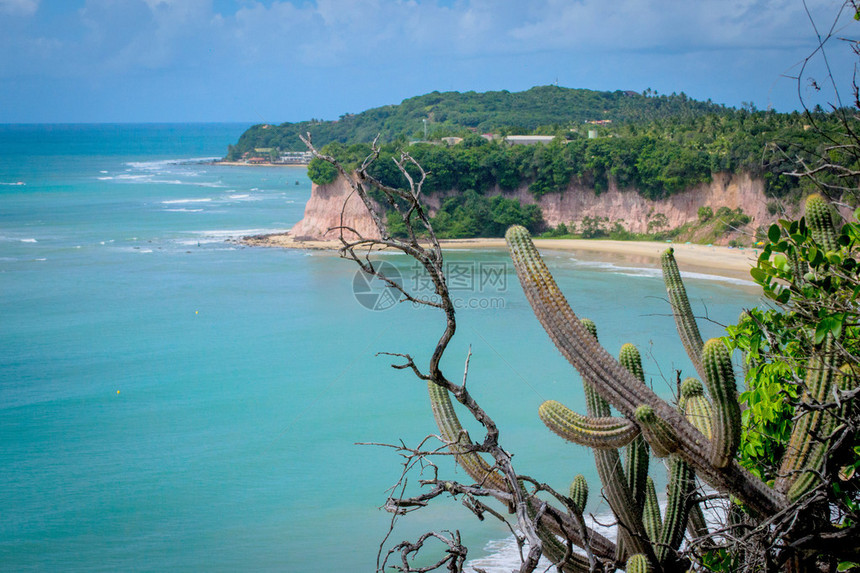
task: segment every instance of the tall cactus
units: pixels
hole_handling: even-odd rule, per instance
[[[818,482],[818,472],[823,464],[828,442],[828,437],[835,426],[835,417],[829,412],[819,409],[802,413],[795,425],[784,457],[781,464],[775,486],[777,490],[785,492],[790,501],[798,499]],[[802,398],[803,402],[809,404],[820,404],[827,401],[832,394],[834,381],[837,377],[833,356],[834,338],[829,333],[825,339],[821,353],[814,355],[807,365],[805,389]]]
[[[619,445],[607,439],[622,428],[621,420],[611,417],[610,403],[642,432],[628,444],[626,471],[621,475],[620,455],[616,449],[594,449],[598,473],[604,485],[604,493],[621,525],[616,563],[622,563],[634,555],[646,555],[649,563],[661,568],[670,567],[671,556],[681,543],[691,510],[700,518],[702,512],[692,501],[696,470],[716,488],[740,497],[751,511],[770,513],[788,504],[786,499],[740,467],[733,459],[737,435],[731,401],[737,406],[731,365],[726,363],[727,351],[721,352],[715,342],[703,345],[690,310],[687,298],[672,256],[667,257],[667,289],[677,311],[676,321],[693,362],[704,375],[721,407],[711,406],[700,383],[688,382],[678,410],[655,395],[644,383],[641,368],[629,359],[633,347],[624,347],[618,362],[614,361],[598,343],[593,322],[579,319],[567,303],[524,229],[512,226],[507,235],[513,261],[522,285],[537,317],[563,355],[582,373],[588,416],[577,415],[552,400],[541,406],[541,418],[562,435],[583,443],[583,433],[603,446]],[[639,454],[647,455],[647,448],[636,449],[638,439],[647,444],[657,456],[669,456],[670,474],[669,498],[665,519],[661,520],[655,497],[641,479],[643,466],[636,462]],[[722,431],[720,440],[714,439],[717,426]]]
[[[682,344],[700,376],[705,377],[702,360],[702,351],[703,343],[698,326],[693,314],[692,310],[674,255],[674,249],[668,248],[661,256],[661,264],[668,297]]]
[[[504,493],[510,490],[504,478],[487,463],[480,455],[469,448],[472,444],[467,432],[463,428],[455,411],[448,391],[433,383],[428,383],[428,391],[435,420],[443,437],[447,442],[457,461],[470,477],[480,484],[492,490]],[[538,533],[541,539],[551,540],[554,536],[560,534],[579,544],[583,544],[584,540],[580,534],[575,523],[557,523],[551,520],[543,520],[538,525]],[[604,559],[613,559],[617,551],[617,546],[604,536],[594,531],[588,531],[588,538],[593,550]],[[581,562],[572,563],[569,570],[580,571]],[[529,509],[533,507],[535,501],[528,497]],[[563,551],[559,557],[564,555]]]
[[[625,474],[633,499],[640,511],[644,507],[645,497],[646,481],[648,473],[649,457],[647,443],[641,435],[636,435],[626,447],[625,454]],[[619,362],[644,384],[645,380],[640,353],[634,345],[627,343],[622,346],[619,355]]]
[[[736,392],[736,385],[729,352],[721,339],[711,339],[704,345],[702,353],[706,380],[713,403],[712,426],[712,446],[710,454],[710,461],[715,467],[722,468],[727,466],[733,459],[740,442],[741,426],[741,414]]]
[[[552,431],[569,441],[592,448],[603,493],[620,524],[614,556],[610,558],[611,544],[598,536],[592,539],[602,559],[613,560],[616,567],[627,565],[629,570],[673,570],[683,565],[673,560],[688,526],[694,536],[708,533],[703,514],[694,497],[696,474],[716,489],[738,499],[751,514],[772,515],[788,507],[789,503],[811,487],[823,455],[822,434],[833,427],[828,416],[812,413],[797,426],[776,487],[769,486],[742,468],[735,459],[740,437],[740,409],[729,350],[719,338],[703,343],[671,248],[662,258],[666,287],[678,330],[690,360],[705,383],[690,377],[681,384],[679,402],[674,406],[661,399],[645,383],[639,354],[632,345],[625,345],[616,362],[599,344],[594,323],[574,314],[524,228],[513,226],[506,235],[518,277],[539,321],[560,351],[582,375],[587,413],[580,414],[551,399],[542,404],[538,415]],[[447,392],[431,385],[431,401],[443,437],[450,443],[458,461],[475,480],[505,492],[505,480],[470,448],[470,439],[457,420]],[[582,558],[570,556],[569,547],[555,535],[564,530],[541,521],[538,530],[546,555],[555,561],[567,556],[563,571],[579,571],[588,566]],[[833,388],[835,368],[822,362],[810,364],[806,399],[822,401]],[[667,509],[662,517],[652,480],[647,476],[649,451],[668,460]],[[571,485],[569,507],[582,515],[587,497],[587,484],[580,474]],[[827,226],[822,209],[810,216],[816,226]],[[539,500],[528,496],[531,511]],[[610,405],[622,415],[613,417]],[[622,464],[619,448],[626,448]],[[567,534],[573,542],[582,541]]]
[[[648,476],[646,482],[646,493],[643,511],[643,520],[646,531],[650,539],[656,540],[660,539],[662,527],[662,522],[661,513],[655,487],[652,478]]]
[[[836,240],[836,232],[833,222],[833,211],[831,206],[820,194],[812,194],[807,197],[805,205],[806,219],[815,241],[824,247],[826,251],[834,251],[838,250],[838,244]]]
[[[643,420],[649,424],[645,436],[654,450],[654,443],[650,441],[650,436],[661,436],[662,450],[668,451],[677,448],[677,455],[692,465],[698,475],[718,490],[732,493],[742,500],[751,511],[764,514],[772,514],[787,506],[785,497],[745,470],[734,460],[719,466],[711,463],[711,443],[677,409],[664,401],[614,359],[598,344],[596,339],[580,322],[556,284],[525,229],[514,225],[506,235],[513,262],[525,293],[538,319],[561,352],[592,386],[596,393],[617,408],[622,415],[640,425],[640,429],[646,430],[646,425],[636,419],[636,410],[643,405],[651,409],[640,410]]]
[[[634,495],[624,472],[620,454],[617,449],[593,449],[595,465],[600,479],[604,486],[603,491],[611,509],[622,525],[619,532],[616,556],[616,561],[622,562],[631,548],[635,551],[649,551],[645,545],[644,526],[641,520],[641,508],[637,506]],[[582,378],[589,415],[610,413],[610,405],[596,391],[586,378]],[[584,319],[583,323],[588,329],[590,334],[596,338],[596,328],[591,321]],[[637,435],[640,428],[636,427]]]

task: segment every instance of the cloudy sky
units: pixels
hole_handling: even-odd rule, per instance
[[[656,90],[661,93],[683,92],[692,97],[737,106],[750,101],[761,109],[793,110],[799,106],[797,82],[784,77],[798,74],[800,62],[816,48],[815,30],[801,0],[121,0],[0,0],[0,122],[148,122],[201,121],[278,122],[317,118],[331,119],[432,91],[522,90],[548,84],[604,90]],[[831,29],[842,2],[837,0],[806,0],[812,19],[822,34]],[[832,68],[841,74],[840,83],[849,81],[855,59],[839,40],[832,42],[827,53]],[[837,36],[857,39],[860,25],[847,13],[836,25]],[[820,96],[808,80],[799,89],[811,101]],[[809,70],[823,84],[819,59]],[[846,83],[842,84],[845,99],[852,97]]]

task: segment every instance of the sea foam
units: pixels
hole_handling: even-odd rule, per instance
[[[188,198],[184,199],[166,200],[160,202],[163,204],[178,204],[195,203],[210,202],[213,200],[210,198]]]

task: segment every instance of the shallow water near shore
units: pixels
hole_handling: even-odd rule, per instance
[[[375,311],[354,296],[355,267],[330,253],[244,247],[228,239],[287,229],[300,219],[311,188],[303,168],[227,167],[204,162],[223,154],[246,125],[67,126],[0,126],[0,446],[0,490],[4,506],[0,529],[0,569],[19,571],[270,570],[274,571],[373,570],[391,517],[379,509],[399,475],[401,459],[390,449],[356,442],[417,443],[435,430],[424,386],[406,371],[391,369],[381,351],[409,353],[423,366],[444,326],[439,312],[402,305]],[[545,429],[536,416],[538,404],[550,397],[582,409],[581,383],[535,320],[503,251],[466,251],[448,253],[461,322],[443,366],[458,381],[470,346],[469,387],[502,429],[502,440],[519,470],[564,491],[573,474],[582,473],[598,488],[590,452],[564,443]],[[574,307],[597,322],[602,342],[614,353],[628,340],[641,347],[647,376],[659,393],[671,395],[676,369],[692,372],[675,333],[661,281],[652,269],[602,264],[553,251],[546,258]],[[490,559],[487,571],[509,570],[513,563],[491,559],[505,553],[506,528],[478,521],[456,502],[447,501],[401,519],[391,539],[396,542],[426,530],[460,529],[474,559]],[[695,311],[716,322],[703,324],[704,336],[714,336],[757,298],[748,288],[700,275],[687,283]],[[424,289],[421,276],[403,256],[385,255],[409,285]],[[465,480],[463,472],[440,459],[441,474]],[[598,515],[607,509],[595,501],[590,509]]]

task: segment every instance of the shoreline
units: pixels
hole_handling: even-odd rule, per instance
[[[540,251],[576,252],[587,260],[609,262],[623,266],[643,266],[660,268],[660,255],[669,247],[674,248],[675,257],[682,272],[698,273],[745,281],[753,284],[749,272],[756,261],[759,250],[713,246],[646,241],[620,241],[596,239],[545,239],[537,238],[533,240]],[[272,247],[292,249],[328,251],[337,252],[342,244],[335,240],[297,240],[288,233],[281,233],[244,237],[238,242],[248,246]],[[443,250],[491,249],[506,250],[506,241],[502,238],[477,238],[473,239],[453,239],[439,240]]]
[[[217,166],[230,166],[253,167],[296,167],[307,168],[309,164],[307,163],[250,163],[234,161],[212,161],[207,164]]]

